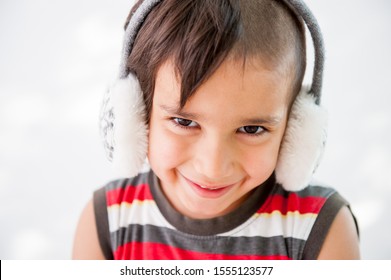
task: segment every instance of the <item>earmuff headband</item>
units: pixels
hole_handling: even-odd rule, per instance
[[[120,68],[120,78],[124,78],[128,76],[128,73],[126,64],[133,47],[135,39],[140,29],[146,18],[156,5],[163,1],[161,0],[145,0],[136,10],[133,15],[132,15],[125,31],[124,38],[124,43],[123,47],[121,63]]]
[[[324,44],[322,34],[318,23],[315,17],[311,11],[308,7],[303,1],[297,0],[285,0],[286,3],[303,19],[311,35],[313,43],[315,56],[313,74],[311,87],[309,93],[314,95],[316,104],[319,105],[321,100],[321,94],[323,79],[323,73],[325,57]]]
[[[299,0],[284,0],[283,2],[295,12],[295,14],[303,19],[311,35],[314,48],[314,56],[315,54],[312,82],[310,89],[308,93],[314,95],[316,104],[319,105],[321,98],[321,92],[323,79],[324,57],[324,47],[323,38],[317,21],[312,12],[304,2]],[[124,41],[121,64],[120,67],[120,78],[125,78],[129,74],[126,65],[127,60],[132,50],[134,42],[138,32],[146,18],[156,5],[164,0],[144,0],[132,16],[126,29],[124,37]]]

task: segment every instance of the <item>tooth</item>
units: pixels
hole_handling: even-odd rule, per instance
[[[217,188],[210,188],[200,185],[200,187],[204,189],[212,190],[219,189]]]

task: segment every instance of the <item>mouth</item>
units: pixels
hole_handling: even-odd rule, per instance
[[[222,196],[230,190],[235,184],[236,183],[232,184],[210,185],[197,183],[193,181],[182,175],[182,176],[194,192],[200,196],[206,198],[217,198]]]
[[[212,190],[218,190],[226,187],[228,186],[221,186],[213,187],[201,185],[193,182],[192,183],[198,186],[203,189]]]

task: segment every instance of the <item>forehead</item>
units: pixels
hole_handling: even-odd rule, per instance
[[[214,112],[226,114],[232,118],[243,118],[247,115],[267,114],[268,115],[285,115],[288,107],[289,93],[289,85],[288,78],[278,69],[268,69],[261,64],[259,60],[247,60],[245,64],[240,60],[227,59],[221,65],[202,85],[198,87],[194,95],[189,98],[183,108],[179,108],[180,94],[180,89],[179,78],[176,74],[175,69],[172,63],[168,61],[161,66],[157,72],[153,104],[167,108],[176,108],[176,112],[191,112],[202,117],[212,116]]]

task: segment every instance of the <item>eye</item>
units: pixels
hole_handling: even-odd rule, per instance
[[[244,126],[238,129],[238,131],[242,133],[253,135],[256,135],[254,136],[261,134],[266,131],[266,129],[260,126]]]
[[[196,127],[198,124],[195,122],[191,120],[180,118],[172,118],[173,122],[177,125],[185,128]]]

